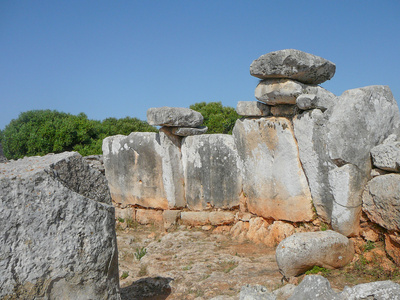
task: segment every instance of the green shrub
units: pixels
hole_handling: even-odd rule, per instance
[[[140,261],[142,257],[144,257],[145,256],[147,252],[146,248],[142,247],[143,248],[136,248],[136,250],[134,254],[135,258]]]

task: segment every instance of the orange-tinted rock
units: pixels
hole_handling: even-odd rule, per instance
[[[155,224],[159,225],[163,224],[163,212],[160,210],[154,210],[148,209],[150,210],[142,209],[138,209],[136,212],[136,221],[141,224]]]
[[[209,217],[209,218],[211,225],[225,225],[232,224],[235,220],[235,215],[231,212],[218,211],[214,212],[210,212]]]
[[[201,226],[210,224],[209,216],[209,212],[202,212],[189,211],[185,212],[181,212],[181,220],[184,225],[191,226]]]

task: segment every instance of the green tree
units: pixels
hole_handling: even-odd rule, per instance
[[[204,121],[203,125],[208,127],[207,133],[218,133],[231,134],[236,121],[239,117],[234,108],[226,106],[224,107],[221,102],[208,102],[210,103],[203,102],[199,102],[201,103],[196,103],[190,106],[190,108],[201,113],[204,117]]]

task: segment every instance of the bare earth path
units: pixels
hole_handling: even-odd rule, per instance
[[[186,230],[181,228],[168,233],[164,233],[153,226],[143,226],[139,225],[125,230],[118,229],[117,234],[119,254],[119,268],[121,280],[122,299],[210,299],[220,295],[220,299],[239,299],[238,295],[242,286],[246,284],[262,284],[270,289],[275,289],[281,286],[281,277],[275,259],[275,249],[251,243],[240,243],[230,238],[229,234],[212,233],[208,231],[194,229]]]

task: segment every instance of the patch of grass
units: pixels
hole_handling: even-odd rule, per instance
[[[124,218],[118,217],[118,222],[123,223],[125,222]]]
[[[306,275],[315,274],[321,274],[322,276],[327,275],[332,271],[330,270],[322,267],[316,266],[315,265],[312,269],[305,272]]]
[[[329,229],[329,228],[328,224],[327,224],[323,222],[322,224],[321,222],[320,229],[321,231],[325,231]]]
[[[130,274],[126,271],[124,271],[120,278],[122,279],[126,279],[129,275]]]
[[[143,264],[143,266],[142,264],[138,273],[138,276],[141,277],[148,275],[147,265]]]
[[[224,273],[228,273],[234,269],[238,266],[238,262],[231,260],[232,261],[227,261],[219,262],[219,265]]]
[[[136,250],[134,254],[135,258],[140,261],[142,257],[144,257],[146,255],[147,251],[147,249],[143,247],[141,248],[136,248]]]
[[[373,241],[369,241],[369,239],[364,246],[364,252],[367,251],[369,251],[375,248],[376,246],[374,242]]]
[[[182,270],[187,271],[193,268],[192,267],[191,265],[188,265],[184,267],[183,266]]]
[[[135,220],[134,220],[131,218],[126,218],[126,223],[128,228],[131,228],[136,229],[138,227],[139,223]]]

